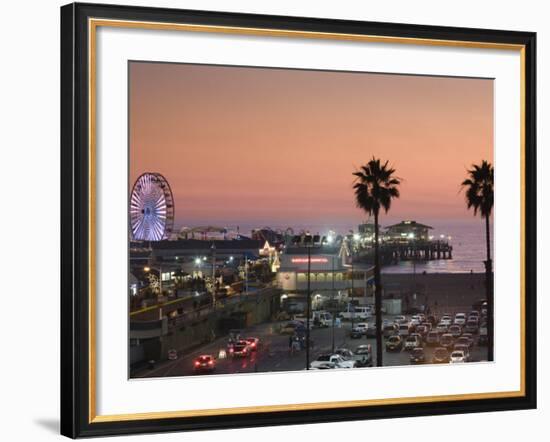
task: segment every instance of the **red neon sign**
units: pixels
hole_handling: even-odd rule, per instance
[[[310,263],[328,263],[328,259],[326,258],[310,258]],[[291,261],[293,263],[307,263],[309,259],[305,258],[292,258]]]

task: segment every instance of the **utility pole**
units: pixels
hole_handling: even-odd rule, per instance
[[[311,303],[310,278],[311,264],[311,244],[307,244],[308,257],[307,276],[307,295],[306,318],[306,370],[309,370],[310,366],[310,319],[311,311],[310,307]]]
[[[335,320],[336,310],[334,306],[334,299],[335,283],[334,274],[335,270],[334,259],[334,255],[332,255],[332,260],[331,258],[332,266],[332,285],[331,294],[332,316],[332,353],[334,353],[335,347]]]
[[[353,329],[354,325],[355,312],[354,299],[354,267],[353,256],[353,252],[351,249],[350,253],[351,259],[351,306],[350,306],[352,310],[351,313],[351,329]]]
[[[216,280],[215,276],[216,266],[216,248],[214,243],[213,242],[211,247],[212,255],[212,301],[213,307],[215,310],[216,306]]]

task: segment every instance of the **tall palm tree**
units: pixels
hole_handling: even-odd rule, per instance
[[[493,307],[494,303],[493,282],[493,277],[490,240],[490,219],[494,203],[494,167],[484,159],[479,165],[473,164],[472,169],[468,170],[468,178],[462,182],[462,187],[466,189],[465,194],[468,209],[473,208],[474,212],[474,216],[479,213],[481,217],[485,219],[486,241],[486,261],[485,261],[487,313],[488,351],[488,360],[493,361],[493,334],[494,324]]]
[[[374,229],[375,233],[374,250],[374,274],[375,296],[376,339],[377,353],[377,366],[383,366],[382,353],[382,320],[381,316],[382,304],[382,289],[380,273],[379,240],[379,218],[380,210],[384,208],[385,214],[389,211],[392,199],[400,197],[398,187],[401,181],[400,179],[394,176],[395,170],[388,166],[388,161],[381,165],[381,160],[373,157],[368,163],[362,166],[353,174],[356,178],[354,186],[357,207],[361,208],[370,216],[374,216]]]

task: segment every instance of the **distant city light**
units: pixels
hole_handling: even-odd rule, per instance
[[[195,258],[194,263],[195,261],[195,265],[199,265],[201,262],[200,258]]]
[[[353,235],[353,239],[356,241],[359,241],[360,239],[360,235],[356,233],[356,234]]]
[[[234,257],[232,256],[231,257],[230,255],[229,260],[231,263],[234,259]]]

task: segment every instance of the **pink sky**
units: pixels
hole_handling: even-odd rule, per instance
[[[295,70],[227,67],[133,62],[130,66],[130,187],[141,172],[160,172],[166,177],[174,193],[177,226],[213,224],[220,225],[353,225],[365,219],[365,215],[355,207],[352,172],[374,156],[391,162],[402,180],[401,198],[395,201],[387,219],[456,220],[472,219],[472,212],[466,209],[460,185],[470,165],[483,159],[493,162],[493,80]]]

